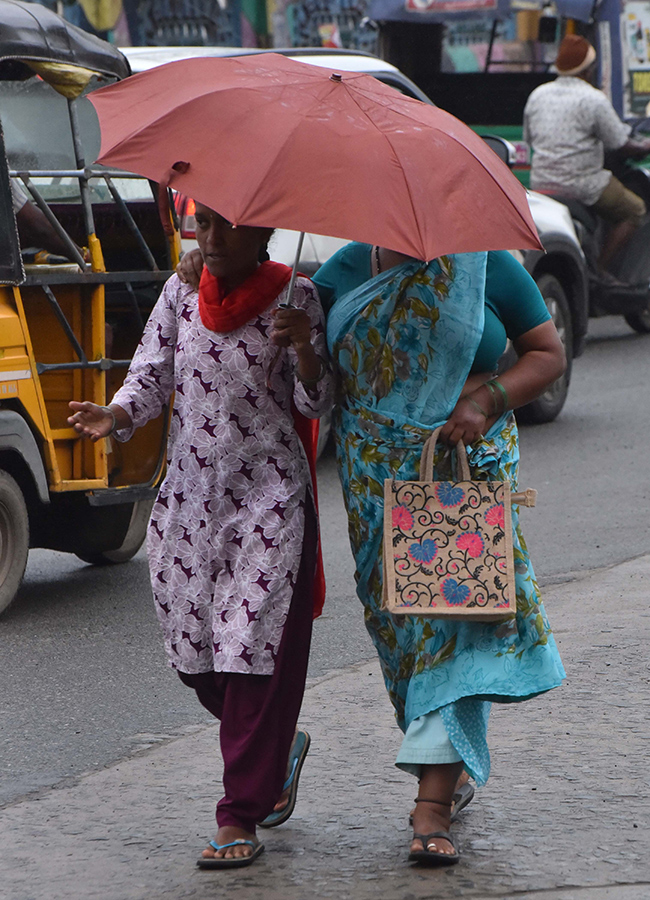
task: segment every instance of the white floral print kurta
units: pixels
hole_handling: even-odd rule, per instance
[[[197,293],[174,276],[166,284],[148,322],[123,386],[112,399],[130,414],[134,427],[117,432],[119,440],[127,440],[138,426],[157,416],[175,391],[168,450],[167,473],[154,506],[148,532],[148,554],[154,599],[171,666],[189,674],[216,671],[271,675],[292,596],[302,551],[306,494],[311,485],[305,453],[293,425],[291,402],[310,419],[322,415],[331,406],[332,380],[329,368],[317,387],[307,390],[294,376],[296,358],[293,349],[283,350],[266,386],[277,348],[270,340],[273,309],[286,298],[287,287],[265,312],[228,334],[210,332],[200,321]],[[307,310],[312,324],[312,344],[323,361],[327,360],[323,315],[315,288],[307,278],[297,278],[292,303]]]

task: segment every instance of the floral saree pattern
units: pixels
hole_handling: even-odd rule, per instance
[[[517,607],[516,618],[496,625],[392,615],[382,609],[382,557],[383,483],[386,478],[405,480],[418,478],[421,447],[433,429],[444,423],[452,412],[471,367],[482,331],[486,254],[480,253],[441,258],[428,264],[411,261],[380,275],[336,301],[328,316],[328,342],[340,379],[340,400],[334,419],[338,463],[348,515],[350,539],[356,563],[357,592],[365,608],[365,622],[379,655],[385,682],[400,728],[404,731],[414,719],[440,709],[451,734],[454,703],[464,710],[470,698],[487,725],[486,701],[510,702],[526,699],[559,685],[565,674],[545,613],[518,519],[518,507],[512,509]],[[496,422],[487,435],[467,450],[473,480],[509,480],[516,491],[519,454],[515,418],[510,413]],[[450,481],[453,451],[437,447],[434,478]],[[478,771],[479,783],[488,776]],[[455,731],[464,729],[459,718]]]

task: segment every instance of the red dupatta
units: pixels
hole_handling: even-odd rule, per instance
[[[199,287],[199,312],[203,325],[210,330],[219,333],[227,333],[240,327],[266,310],[289,282],[291,275],[291,268],[280,263],[267,261],[260,264],[252,275],[230,292],[226,294],[224,280],[211,275],[205,265],[203,269]]]

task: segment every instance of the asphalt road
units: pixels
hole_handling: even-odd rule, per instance
[[[2,726],[0,737],[0,804],[112,763],[146,747],[198,728],[210,718],[166,666],[151,603],[146,562],[143,551],[128,565],[97,570],[68,555],[45,551],[33,551],[19,598],[0,621],[0,710]],[[550,425],[524,428],[521,434],[521,486],[539,489],[538,507],[522,512],[523,527],[541,583],[569,580],[578,572],[620,562],[649,552],[647,513],[650,490],[646,468],[650,423],[648,395],[650,337],[635,335],[621,319],[609,318],[592,322],[588,351],[575,365],[569,400],[560,418]],[[318,675],[373,656],[356,597],[342,501],[332,455],[321,460],[319,476],[328,595],[326,613],[316,622],[310,675]]]

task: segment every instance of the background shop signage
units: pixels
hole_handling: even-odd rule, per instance
[[[419,24],[447,24],[451,21],[470,19],[481,19],[488,22],[494,19],[506,19],[510,13],[510,0],[370,0],[367,16],[377,22],[395,21],[412,22]]]
[[[621,20],[621,34],[625,64],[627,71],[627,96],[626,113],[638,116],[647,115],[646,108],[650,100],[650,3],[632,1],[624,4]]]
[[[497,0],[405,0],[405,9],[411,12],[436,13],[452,13],[476,11],[481,12],[488,10],[496,10],[497,6]]]

